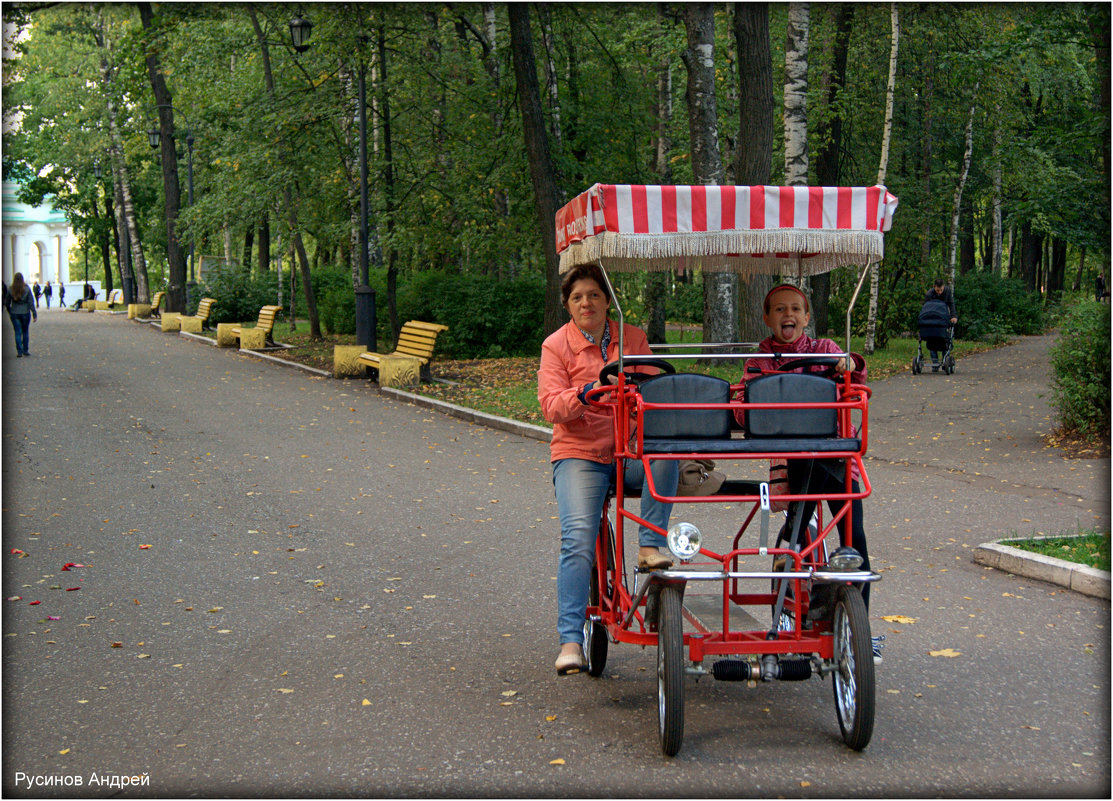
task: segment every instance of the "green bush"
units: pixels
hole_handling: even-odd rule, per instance
[[[495,358],[507,356],[532,355],[539,353],[543,330],[544,284],[540,275],[502,281],[479,275],[448,274],[436,271],[423,271],[412,274],[405,286],[398,289],[398,311],[401,322],[416,319],[448,325],[449,330],[441,334],[437,342],[437,353],[454,358]]]
[[[963,339],[998,342],[1015,335],[1034,335],[1045,330],[1046,320],[1040,294],[1028,291],[1023,282],[1014,278],[1002,278],[989,273],[970,273],[959,277],[955,290],[957,313],[956,336]]]
[[[1087,301],[1074,307],[1067,315],[1051,353],[1053,373],[1052,384],[1052,401],[1058,412],[1058,421],[1061,430],[1090,437],[1107,435],[1110,429],[1110,304]]]
[[[318,269],[313,275],[313,287],[319,318],[323,332],[330,335],[349,334],[356,334],[356,314],[355,297],[351,270],[345,267],[328,267]],[[299,300],[304,306],[304,299],[299,296]]]
[[[257,320],[261,306],[275,304],[277,296],[277,281],[274,272],[257,275],[236,266],[221,266],[206,271],[205,280],[199,283],[191,294],[193,312],[202,297],[213,297],[216,301],[209,325],[225,322],[249,322]]]

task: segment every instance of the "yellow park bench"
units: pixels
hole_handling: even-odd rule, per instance
[[[208,327],[207,322],[211,314],[212,307],[216,303],[216,299],[208,297],[204,297],[200,302],[196,314],[192,316],[181,316],[181,332],[198,333]]]
[[[388,354],[381,354],[373,352],[363,352],[358,355],[359,362],[366,367],[379,371],[381,384],[386,377],[383,373],[396,370],[405,374],[412,374],[413,379],[432,380],[429,366],[438,333],[448,330],[448,326],[416,320],[410,320],[402,326],[394,351]]]
[[[123,289],[115,289],[110,292],[107,302],[110,305],[123,303],[124,299]]]
[[[261,308],[258,319],[254,328],[239,326],[231,326],[231,333],[234,338],[239,340],[240,347],[247,349],[259,349],[268,345],[275,345],[272,332],[278,313],[283,309],[278,305],[266,305]]]
[[[150,307],[150,316],[160,316],[160,305],[164,296],[166,295],[166,291],[160,291],[155,293],[155,294],[151,300]]]

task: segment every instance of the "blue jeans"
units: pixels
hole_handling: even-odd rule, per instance
[[[15,341],[17,354],[28,354],[29,338],[29,327],[31,319],[31,314],[10,314],[11,319],[15,333]]]
[[[615,465],[574,458],[567,458],[553,462],[553,478],[561,527],[561,545],[557,582],[558,612],[558,631],[561,643],[583,643],[583,629],[590,586],[590,572],[594,561],[595,545],[607,492],[616,474]],[[678,462],[671,460],[657,460],[650,464],[658,494],[675,495],[678,482]],[[642,491],[640,517],[666,530],[673,504],[656,502],[647,491]],[[629,491],[641,488],[645,478],[641,462],[627,459],[624,484]],[[664,538],[645,526],[639,526],[639,546],[659,547],[664,545]]]

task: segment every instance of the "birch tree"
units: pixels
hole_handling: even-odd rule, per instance
[[[900,28],[897,3],[892,3],[891,8],[891,40],[889,74],[886,95],[885,115],[878,174],[876,184],[884,186],[887,172],[893,117],[893,109]],[[875,349],[877,325],[879,285],[879,264],[875,261],[870,266],[870,294],[866,337],[863,348],[865,355],[871,355]]]
[[[808,57],[810,14],[810,5],[804,2],[789,3],[785,53],[784,115],[784,136],[785,184],[789,186],[804,186],[808,185],[807,110],[806,99],[808,87]],[[806,279],[800,275],[786,277],[801,287],[809,295]],[[809,317],[807,332],[814,335],[814,317]]]
[[[686,94],[690,140],[690,154],[694,183],[702,185],[717,185],[722,183],[724,174],[719,146],[714,53],[714,6],[709,3],[693,3],[684,6],[684,20],[687,37],[687,48],[681,53],[688,75]],[[738,280],[733,272],[703,272],[704,303],[703,342],[708,343],[738,341],[738,316],[737,312]]]

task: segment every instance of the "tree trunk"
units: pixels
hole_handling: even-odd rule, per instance
[[[1025,221],[1022,226],[1021,233],[1020,258],[1020,272],[1027,288],[1031,292],[1037,291],[1037,275],[1042,247],[1042,235],[1032,232],[1031,221]]]
[[[953,288],[956,272],[956,263],[961,205],[964,188],[968,176],[972,156],[973,138],[973,122],[976,106],[972,105],[969,114],[965,132],[965,146],[963,162],[958,183],[955,190],[952,208],[952,221],[950,241],[948,274],[949,281]],[[977,96],[978,84],[974,85],[974,95]]]
[[[322,338],[310,273],[308,261],[302,240],[296,206],[294,202],[294,194],[288,184],[282,190],[287,217],[299,263],[303,276],[303,291],[305,295],[310,326],[310,337],[314,340]],[[254,8],[248,7],[249,15],[261,50],[265,87],[268,96],[273,100],[275,93],[275,89],[269,54],[269,48]],[[283,160],[284,154],[280,149],[278,157]],[[281,283],[281,270],[279,270],[279,280]]]
[[[723,183],[723,169],[718,140],[718,117],[715,84],[714,39],[714,5],[709,3],[692,3],[682,7],[687,37],[687,48],[681,53],[688,77],[686,95],[689,128],[691,164],[695,183],[701,185],[715,185]],[[738,280],[734,273],[713,273],[704,271],[703,276],[704,304],[703,343],[730,343],[738,340]]]
[[[994,117],[995,121],[994,142],[994,161],[992,171],[992,223],[991,246],[992,250],[991,271],[994,276],[1002,277],[1003,218],[1002,211],[1003,206],[1002,171],[1000,145],[1002,134],[1000,124],[1000,105],[998,104]]]
[[[1080,248],[1079,260],[1077,270],[1072,285],[1072,291],[1080,291],[1082,287],[1082,282],[1086,258],[1086,247],[1084,246]]]
[[[840,159],[842,124],[842,111],[839,105],[839,99],[845,85],[849,45],[852,33],[855,4],[847,2],[835,4],[833,8],[835,35],[832,40],[831,70],[827,73],[825,80],[827,113],[822,116],[815,130],[815,139],[820,143],[816,156],[816,183],[821,186],[838,186],[841,182]],[[811,305],[815,331],[822,337],[830,328],[828,317],[830,286],[830,272],[811,277]]]
[[[254,230],[249,224],[244,231],[244,239],[243,254],[241,264],[242,269],[246,271],[250,271],[252,261]]]
[[[529,6],[523,3],[513,3],[508,6],[511,41],[511,51],[517,86],[517,95],[529,165],[538,225],[544,249],[546,286],[543,328],[546,336],[560,327],[566,319],[560,295],[559,258],[556,252],[555,233],[555,215],[560,204],[546,128],[541,109],[540,93],[530,27]]]
[[[734,33],[738,58],[739,80],[739,127],[734,179],[738,185],[767,186],[771,180],[774,127],[774,99],[768,3],[747,3],[734,4]],[[741,340],[756,342],[764,338],[766,331],[763,321],[763,299],[774,284],[772,276],[755,275],[746,282],[740,282]]]
[[[259,223],[258,228],[258,248],[257,273],[263,275],[270,271],[271,267],[271,243],[269,217],[265,215]]]
[[[785,58],[784,117],[785,184],[791,186],[803,186],[808,184],[807,119],[806,99],[808,84],[808,59],[810,8],[807,2],[789,2]]]
[[[886,100],[885,117],[877,184],[884,185],[887,171],[892,124],[900,27],[897,4],[893,3],[891,7],[891,40],[890,61]],[[876,261],[870,264],[870,292],[866,336],[863,348],[865,355],[873,354],[876,346],[880,283],[879,274],[879,265]]]
[[[394,192],[393,151],[390,112],[390,98],[385,30],[381,25],[378,30],[377,51],[378,90],[376,94],[382,115],[381,126],[384,196],[386,207],[386,225],[389,239],[393,240],[394,224],[393,215],[395,203]],[[387,294],[388,314],[393,337],[396,342],[401,329],[397,306],[397,271],[396,249],[390,245],[387,254]]]
[[[786,33],[784,103],[784,163],[785,184],[791,186],[804,186],[808,184],[809,166],[807,142],[807,106],[810,11],[810,5],[805,2],[791,2],[788,8],[788,23]],[[798,274],[785,277],[802,288],[806,295],[810,294],[807,279]],[[814,317],[810,317],[806,329],[808,334],[815,334]]]
[[[113,247],[118,255],[120,250],[116,225],[113,223],[112,229],[113,236],[110,238],[106,236],[100,237],[100,248],[103,266],[106,276],[111,276],[111,258]],[[114,204],[112,198],[112,193],[105,192],[105,209],[106,219],[115,221]]]
[[[148,46],[145,50],[145,61],[159,119],[160,147],[164,195],[164,211],[166,220],[169,281],[165,305],[165,310],[182,312],[186,310],[186,259],[177,235],[177,226],[180,208],[180,187],[178,172],[172,97],[162,73],[158,51]],[[150,2],[137,3],[142,26],[147,33],[151,30],[154,17]],[[134,261],[137,273],[142,275],[141,281],[146,284],[146,267],[140,251],[139,259]]]
[[[659,56],[657,64],[657,97],[654,117],[657,121],[655,136],[655,158],[654,171],[656,179],[662,184],[672,184],[671,154],[672,90],[671,60],[667,51]],[[653,271],[647,275],[646,296],[647,336],[650,343],[663,343],[667,341],[667,293],[670,273],[666,271]],[[658,28],[661,35],[661,42],[665,40],[667,22],[663,7],[658,4]]]

